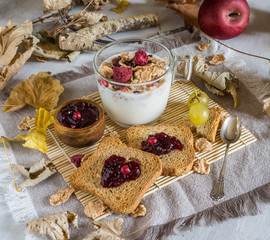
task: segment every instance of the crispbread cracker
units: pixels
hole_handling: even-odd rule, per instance
[[[129,128],[126,132],[126,138],[129,146],[136,148],[141,149],[141,142],[147,140],[148,136],[163,132],[170,136],[176,137],[183,145],[183,151],[174,150],[167,154],[161,155],[159,156],[162,162],[162,175],[177,176],[183,175],[188,173],[191,169],[195,158],[195,152],[193,148],[193,136],[191,130],[187,126],[180,124],[160,124],[153,126],[144,126],[140,125]]]
[[[114,212],[120,214],[129,214],[135,210],[146,192],[155,180],[160,176],[162,169],[162,164],[160,159],[153,154],[136,149],[128,147],[117,138],[113,137],[105,137],[102,141],[93,154],[86,160],[82,164],[78,169],[74,171],[70,177],[71,185],[75,188],[95,195],[109,207]],[[129,161],[129,159],[136,159],[140,162],[141,174],[137,179],[126,182],[117,187],[111,188],[104,188],[101,184],[101,174],[104,162],[113,155],[124,157]]]

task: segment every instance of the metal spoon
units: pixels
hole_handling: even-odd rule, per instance
[[[224,195],[224,178],[226,165],[226,161],[229,148],[231,143],[235,143],[240,138],[241,132],[241,124],[240,119],[236,116],[229,116],[225,121],[222,126],[220,135],[223,142],[228,144],[227,145],[226,150],[222,167],[218,181],[215,184],[210,195],[213,200],[217,201],[223,199]]]

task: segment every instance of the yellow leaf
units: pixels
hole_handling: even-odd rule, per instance
[[[53,118],[51,113],[47,111],[43,108],[39,108],[39,109],[35,111],[37,112],[35,118],[35,129],[30,129],[27,135],[21,134],[13,138],[11,138],[3,137],[5,143],[6,142],[16,142],[27,141],[22,145],[25,147],[36,149],[44,153],[48,152],[47,151],[46,136],[46,131],[47,127],[53,123]]]
[[[4,107],[1,111],[8,112],[16,111],[22,108],[27,104],[32,106],[36,108],[44,108],[49,111],[53,110],[56,106],[59,99],[59,96],[64,90],[58,79],[52,77],[49,72],[41,72],[36,75],[31,75],[30,78],[25,80],[21,83],[15,86],[6,102]]]
[[[113,9],[112,10],[119,14],[121,14],[125,11],[126,7],[130,4],[130,2],[126,0],[117,0],[116,3],[117,7]]]

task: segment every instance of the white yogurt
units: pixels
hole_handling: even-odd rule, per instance
[[[97,84],[104,108],[111,119],[121,126],[128,127],[134,125],[150,124],[157,120],[166,108],[168,98],[171,84],[172,74],[168,72],[164,79],[165,81],[157,87],[153,87],[149,90],[146,90],[141,93],[137,93],[133,91],[114,91],[103,85],[99,83]],[[159,57],[153,56],[157,58]]]

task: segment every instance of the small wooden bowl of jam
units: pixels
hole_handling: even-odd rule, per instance
[[[104,112],[100,105],[90,100],[80,99],[76,99],[65,103],[59,106],[54,113],[54,125],[56,133],[60,140],[64,143],[70,146],[75,147],[82,147],[86,146],[91,145],[98,141],[103,135],[105,127]]]

